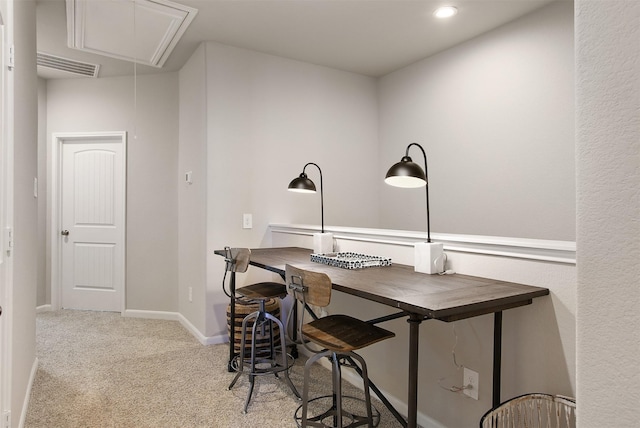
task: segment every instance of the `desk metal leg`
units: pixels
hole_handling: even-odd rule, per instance
[[[229,351],[228,372],[233,372],[235,371],[232,365],[232,363],[235,357],[235,318],[235,286],[236,274],[232,270],[230,280],[230,292],[231,296],[230,300],[229,339]]]
[[[501,350],[502,328],[502,311],[494,313],[494,328],[493,371],[493,394],[492,403],[494,409],[501,403]]]
[[[379,389],[369,377],[369,383],[370,387],[385,406],[392,414],[401,425],[404,428],[406,428],[407,424],[403,416],[400,414]],[[363,379],[364,379],[362,370],[355,362],[351,357],[347,357],[347,359],[351,365],[361,377]]]
[[[417,428],[417,410],[418,388],[418,362],[419,340],[419,327],[424,318],[420,314],[411,313],[409,319],[406,321],[410,324],[409,343],[409,368],[408,391],[408,404],[407,427],[410,428]]]

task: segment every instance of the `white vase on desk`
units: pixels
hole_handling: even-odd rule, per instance
[[[444,261],[443,244],[439,243],[419,242],[414,245],[414,270],[417,272],[432,274],[442,273],[444,270]]]
[[[313,250],[315,254],[325,254],[333,252],[333,233],[313,233]]]

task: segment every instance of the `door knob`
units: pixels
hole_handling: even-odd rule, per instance
[[[69,234],[69,230],[62,230],[61,233],[62,236],[68,236]]]

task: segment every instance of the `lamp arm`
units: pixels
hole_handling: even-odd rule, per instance
[[[303,174],[305,171],[306,167],[310,165],[314,165],[318,170],[320,175],[320,181],[321,201],[321,233],[325,233],[324,224],[324,214],[323,193],[323,180],[321,168],[315,163],[311,162],[308,162],[303,168]]]
[[[410,155],[409,154],[409,148],[412,146],[417,146],[422,152],[424,160],[425,168],[425,178],[427,179],[427,183],[425,187],[426,191],[426,204],[427,226],[427,242],[431,244],[430,231],[430,220],[429,197],[429,185],[428,172],[427,159],[426,152],[420,144],[416,143],[412,143],[407,146],[406,152],[406,156]]]

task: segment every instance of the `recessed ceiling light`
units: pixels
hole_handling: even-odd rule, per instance
[[[457,14],[457,8],[452,6],[444,6],[437,9],[433,12],[433,15],[438,18],[448,18],[453,16]]]

